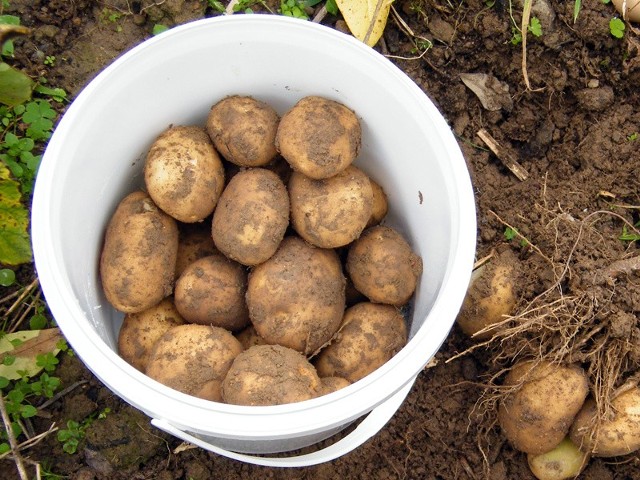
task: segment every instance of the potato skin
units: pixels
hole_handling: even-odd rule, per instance
[[[316,397],[321,389],[321,382],[314,368],[302,354],[296,351],[280,345],[257,345],[249,348],[237,356],[230,368],[222,384],[222,396],[226,403],[241,405],[278,405],[306,400]]]
[[[233,361],[242,351],[242,347],[235,337],[228,331],[222,328],[204,325],[186,324],[171,328],[157,341],[152,351],[147,365],[146,374],[155,380],[169,387],[187,394],[201,398],[218,402],[222,401],[221,384]]]
[[[219,254],[215,254],[200,259],[190,264],[176,281],[175,292],[175,304],[177,309],[186,321],[206,325],[212,325],[234,331],[240,330],[249,324],[249,316],[247,307],[244,299],[247,286],[247,273],[243,266]]]
[[[361,144],[361,126],[355,113],[343,104],[326,98],[315,96],[309,96],[303,98],[281,117],[276,136],[276,148],[292,167],[294,171],[298,171],[313,179],[327,178],[337,174],[353,162],[359,153]]]
[[[240,331],[235,334],[235,336],[243,346],[244,350],[246,350],[252,346],[259,345],[265,345],[268,343],[261,337],[260,337],[252,324],[251,324],[246,327]]]
[[[593,431],[597,414],[595,402],[591,399],[587,400],[575,419],[570,432],[572,441],[597,457],[608,457],[624,455],[640,450],[640,387],[636,386],[614,398],[611,403],[612,416],[603,420],[595,436]]]
[[[358,239],[350,246],[346,263],[346,269],[356,289],[362,293],[373,302],[401,306],[407,302],[415,291],[418,279],[422,272],[422,259],[414,253],[409,245],[399,232],[387,226],[375,226],[366,229]]]
[[[326,395],[337,391],[350,385],[351,385],[351,382],[345,378],[333,376],[334,377],[324,377],[320,378],[321,382],[321,387],[319,395]]]
[[[126,314],[118,335],[118,352],[120,356],[137,369],[144,373],[150,353],[157,340],[172,327],[185,323],[170,298],[165,298],[160,303],[141,312]]]
[[[261,168],[243,170],[232,178],[222,194],[213,217],[211,233],[216,247],[229,258],[248,266],[261,264],[274,254],[283,238],[289,223],[289,198],[285,185],[275,173]]]
[[[387,196],[381,185],[370,178],[370,182],[372,190],[373,198],[372,214],[365,227],[369,227],[380,224],[380,223],[388,213],[388,201]]]
[[[207,134],[200,126],[172,126],[157,137],[150,149],[145,160],[144,174],[145,184],[150,196],[161,209],[179,221],[190,223],[201,221],[212,213],[224,186],[224,169],[222,163]]]
[[[176,279],[180,276],[187,266],[201,258],[219,253],[214,244],[211,234],[211,230],[210,223],[202,222],[191,224],[178,224],[179,236],[176,266]]]
[[[126,196],[117,207],[107,226],[100,262],[100,275],[105,296],[114,308],[125,313],[137,313],[151,307],[172,293],[178,244],[178,228],[175,220],[160,210],[145,192],[137,191]]]
[[[550,451],[558,445],[566,436],[576,415],[582,406],[589,391],[588,381],[584,370],[576,365],[559,365],[546,361],[537,362],[531,361],[523,361],[514,366],[505,379],[504,386],[515,386],[515,390],[507,395],[500,404],[498,410],[498,421],[504,434],[516,449],[531,454],[542,454]]]
[[[589,454],[581,451],[568,437],[562,440],[560,444],[550,451],[539,455],[528,454],[527,457],[528,464],[531,471],[538,480],[564,480],[575,479],[582,471],[589,461]]]
[[[284,239],[276,253],[268,261],[253,268],[249,276],[246,299],[249,309],[251,321],[259,335],[271,344],[279,344],[309,355],[330,340],[339,327],[345,307],[345,281],[338,255],[332,250],[322,249],[311,246],[299,237],[291,236]]]
[[[519,260],[511,250],[505,250],[499,254],[495,260],[478,268],[472,275],[472,279],[457,319],[458,324],[464,333],[477,339],[484,340],[492,337],[493,331],[488,331],[478,335],[481,330],[502,320],[504,315],[509,315],[513,310],[516,304],[516,285],[518,281],[518,266]]]
[[[313,245],[323,248],[335,248],[349,244],[361,234],[372,215],[373,203],[373,194],[370,181],[366,174],[356,167],[351,165],[344,170],[329,178],[319,180],[315,180],[297,172],[292,173],[288,186],[291,206],[291,218],[292,226],[301,237]]]
[[[227,161],[239,166],[251,167],[264,166],[276,157],[275,137],[280,115],[269,105],[252,97],[235,95],[227,97],[214,104],[209,113],[206,124],[206,129],[216,148]]]
[[[338,333],[327,347],[322,349],[314,361],[318,374],[322,377],[341,377],[351,382],[355,382],[363,378],[384,364],[406,345],[407,339],[407,331],[404,318],[394,306],[364,302],[347,309]]]

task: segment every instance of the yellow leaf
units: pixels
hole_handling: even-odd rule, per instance
[[[336,0],[337,5],[343,16],[352,34],[359,40],[372,47],[376,44],[382,35],[386,25],[389,12],[393,0]]]
[[[11,356],[12,362],[6,365],[4,361],[0,362],[0,375],[10,380],[21,379],[21,372],[25,372],[29,376],[33,376],[42,370],[42,366],[37,364],[37,356],[51,351],[55,356],[60,350],[57,345],[59,341],[63,338],[58,328],[51,328],[51,329],[28,331],[21,331],[4,335],[0,340],[0,360],[4,360],[6,356]]]

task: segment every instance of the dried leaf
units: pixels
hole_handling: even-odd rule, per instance
[[[21,331],[4,335],[0,340],[0,372],[0,376],[12,380],[21,378],[23,372],[29,376],[33,376],[40,372],[43,367],[37,364],[38,356],[50,352],[56,355],[60,350],[58,346],[60,342],[63,338],[58,328],[50,328],[52,329]],[[5,361],[8,357],[12,361]]]
[[[385,29],[390,8],[393,0],[336,0],[337,5],[345,20],[352,34],[359,40],[372,47],[376,44],[382,35]]]
[[[22,196],[19,189],[19,184],[10,178],[9,170],[0,164],[0,263],[8,265],[17,265],[31,261],[32,257],[30,238],[28,231],[29,219],[29,214],[21,200]]]
[[[509,93],[509,85],[500,81],[493,76],[482,73],[463,73],[459,75],[463,82],[479,99],[485,109],[492,111],[503,109],[509,113],[513,108],[513,101]]]

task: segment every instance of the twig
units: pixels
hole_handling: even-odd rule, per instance
[[[323,4],[321,8],[316,12],[312,20],[313,23],[319,23],[326,17],[327,13],[326,4]]]
[[[524,5],[522,17],[521,33],[522,39],[522,69],[525,85],[527,90],[532,90],[529,80],[528,76],[527,67],[527,47],[526,49],[527,41],[528,26],[529,24],[532,4],[532,0],[525,0]]]
[[[78,387],[87,383],[87,380],[82,380],[76,382],[58,393],[40,405],[38,406],[38,410],[43,410],[49,406],[62,397],[66,395]]]
[[[14,333],[21,324],[31,310],[35,308],[35,304],[41,295],[40,289],[36,294],[33,300],[33,304],[27,305],[18,318],[11,323],[13,323],[6,332],[10,333]]]
[[[528,178],[528,172],[515,160],[514,155],[503,147],[484,129],[480,129],[477,133],[478,137],[487,145],[498,158],[519,180],[523,181]]]
[[[25,289],[22,293],[18,298],[7,311],[4,316],[9,316],[14,310],[18,308],[24,299],[39,283],[37,276]]]
[[[18,445],[18,450],[20,451],[25,450],[34,446],[42,441],[45,437],[59,429],[53,422],[48,430],[37,435],[31,438],[26,440]],[[8,451],[1,455],[0,456],[0,460],[12,455],[12,451]],[[23,459],[28,462],[28,459]]]
[[[235,7],[239,2],[239,0],[231,0],[227,6],[224,13],[226,15],[231,15],[234,13],[234,9]]]
[[[19,452],[19,446],[11,426],[11,422],[6,407],[3,395],[0,393],[0,411],[11,450],[13,455],[13,459],[21,479],[24,480],[29,480],[29,478],[25,468],[23,460]]]

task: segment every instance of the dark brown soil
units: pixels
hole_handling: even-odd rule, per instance
[[[482,1],[397,0],[382,42],[376,48],[386,54],[428,94],[452,126],[471,171],[478,207],[478,259],[500,249],[512,249],[522,263],[518,312],[529,327],[519,338],[523,343],[505,342],[506,352],[491,345],[457,356],[475,343],[455,328],[430,367],[421,373],[404,404],[383,430],[357,450],[333,462],[313,467],[283,470],[246,465],[196,448],[175,450],[181,443],[152,428],[145,417],[110,392],[74,357],[64,356],[58,374],[67,386],[82,380],[86,381],[46,409],[51,418],[39,418],[34,426],[41,431],[71,419],[80,421],[109,407],[107,418],[94,420],[77,454],[64,454],[53,433],[26,453],[49,471],[73,479],[306,479],[367,478],[373,480],[410,479],[533,479],[523,454],[514,450],[492,423],[496,411],[476,408],[486,383],[501,367],[510,365],[522,345],[541,347],[540,351],[580,362],[589,373],[593,389],[595,374],[610,371],[587,354],[596,345],[605,345],[622,374],[608,380],[610,390],[623,384],[640,366],[640,273],[628,263],[615,263],[639,256],[639,243],[619,240],[624,227],[630,233],[640,218],[640,44],[637,26],[627,23],[623,39],[612,37],[608,21],[616,14],[612,6],[595,0],[583,3],[577,22],[572,21],[574,2],[550,0],[533,13],[542,21],[542,37],[527,36],[527,69],[531,90],[526,85],[522,65],[522,45],[512,45],[513,25],[508,2],[499,0],[491,7]],[[136,1],[42,0],[11,0],[4,12],[18,14],[34,34],[17,42],[17,65],[75,94],[113,58],[150,36],[153,24],[173,25],[214,13],[201,0]],[[591,461],[581,478],[591,480],[640,479],[640,458],[636,455]],[[527,175],[519,180],[477,135],[481,128],[494,138]],[[461,79],[461,73],[489,75],[480,99]],[[589,342],[561,349],[562,339],[589,331],[601,326]],[[0,463],[0,478],[18,478],[11,460]],[[519,23],[522,4],[513,3],[513,19]],[[419,58],[419,46],[432,41],[432,47]],[[44,66],[45,56],[56,56],[55,66]],[[322,22],[335,27],[337,19],[329,15]],[[507,240],[505,230],[521,234]]]

